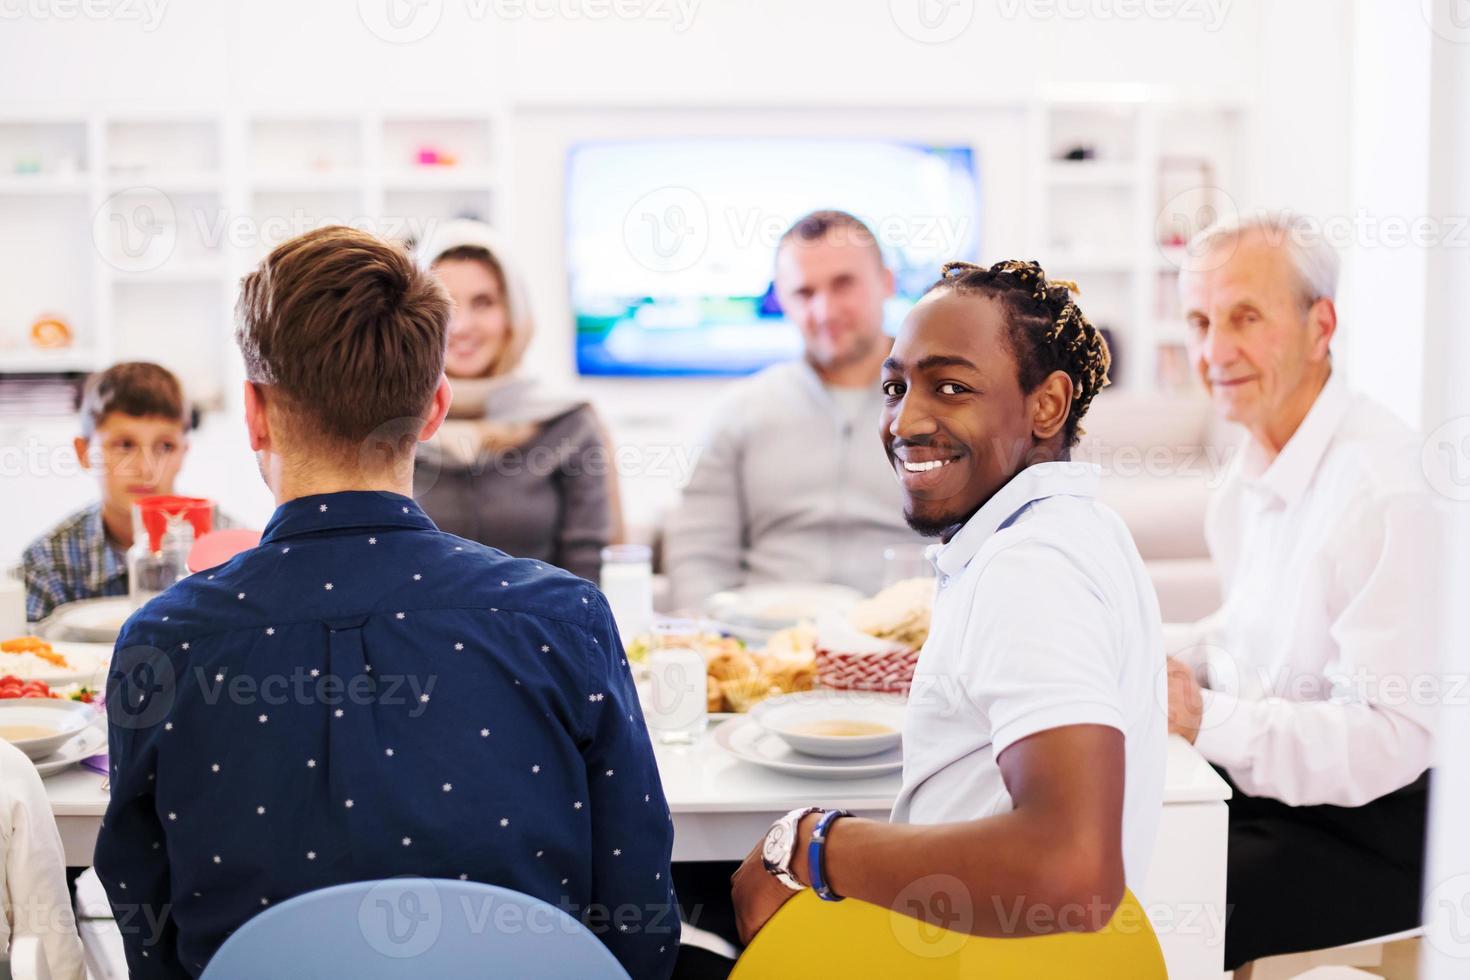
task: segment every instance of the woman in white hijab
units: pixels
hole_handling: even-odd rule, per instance
[[[544,561],[596,581],[602,548],[620,535],[614,463],[605,432],[592,407],[583,399],[551,393],[520,369],[534,327],[525,284],[508,251],[489,227],[476,221],[460,219],[439,223],[417,247],[418,262],[438,275],[454,302],[449,328],[445,369],[455,393],[448,419],[435,440],[421,449],[415,475],[415,497],[442,530],[501,549],[511,555]]]

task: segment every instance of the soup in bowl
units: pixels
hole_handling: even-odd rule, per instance
[[[33,761],[42,759],[54,753],[89,725],[97,717],[94,706],[76,701],[38,698],[0,701],[0,738],[16,746]]]
[[[900,743],[905,703],[903,697],[872,692],[819,690],[769,698],[754,706],[748,714],[763,728],[779,737],[798,753],[832,758],[853,758],[877,754],[897,747]]]

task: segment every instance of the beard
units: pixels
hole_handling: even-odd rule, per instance
[[[921,516],[905,510],[904,518],[909,527],[917,533],[926,537],[943,537],[947,540],[946,533],[964,523],[967,518],[962,515],[943,515],[932,517]]]

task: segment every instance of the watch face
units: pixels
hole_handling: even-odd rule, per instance
[[[785,856],[788,849],[787,840],[787,831],[784,824],[778,823],[771,828],[766,837],[763,851],[763,855],[766,860],[774,864],[779,863]]]

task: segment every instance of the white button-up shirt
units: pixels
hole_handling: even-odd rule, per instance
[[[76,928],[67,887],[62,843],[43,784],[32,762],[15,746],[0,740],[0,859],[4,859],[0,887],[4,914],[0,916],[0,953],[4,953],[18,936],[38,937],[52,976],[58,980],[81,980],[85,975],[80,938]]]
[[[1126,882],[1137,891],[1145,879],[1162,805],[1166,747],[1164,654],[1157,598],[1127,527],[1115,513],[1094,499],[1100,470],[1090,463],[1054,462],[1028,466],[997,492],[944,547],[930,549],[940,578],[930,635],[919,657],[904,726],[904,781],[893,814],[894,821],[927,824],[984,818],[1014,808],[995,759],[1011,745],[1044,730],[1079,724],[1107,725],[1124,732],[1126,749],[1123,842]]]
[[[1430,765],[1431,731],[1439,687],[1435,661],[1444,598],[1439,571],[1439,545],[1446,531],[1442,509],[1422,474],[1420,438],[1388,411],[1350,389],[1334,372],[1303,421],[1273,461],[1248,438],[1209,511],[1205,533],[1223,580],[1225,600],[1220,611],[1198,625],[1184,658],[1204,667],[1204,714],[1196,745],[1206,758],[1224,768],[1243,791],[1293,804],[1361,805],[1413,782]]]

